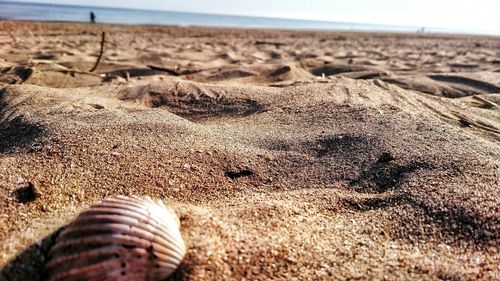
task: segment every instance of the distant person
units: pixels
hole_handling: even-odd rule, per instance
[[[90,14],[90,19],[91,23],[95,24],[96,22],[96,17],[93,11],[91,11]]]

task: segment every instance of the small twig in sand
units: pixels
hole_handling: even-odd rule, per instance
[[[102,38],[101,43],[100,53],[95,64],[89,71],[90,72],[92,72],[96,70],[99,64],[102,57],[104,51],[105,37],[105,33],[103,30],[102,34]]]
[[[125,78],[127,82],[130,81],[131,77],[130,78],[130,73],[127,71],[125,71]]]
[[[473,95],[472,98],[483,103],[483,107],[488,108],[496,108],[499,106],[495,103],[490,101],[476,95]]]
[[[166,72],[172,75],[176,76],[180,76],[181,74],[176,71],[163,67],[155,66],[151,65],[147,65],[147,67],[153,70]]]

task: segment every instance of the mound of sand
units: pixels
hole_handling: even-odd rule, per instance
[[[288,64],[290,65],[285,65],[279,66],[271,71],[267,76],[267,81],[272,82],[292,80],[296,80],[311,79],[314,77],[312,74],[302,67],[292,64]]]
[[[37,80],[21,79],[31,66],[10,60],[1,73],[0,110],[0,280],[40,280],[43,263],[57,230],[88,205],[115,194],[147,195],[164,199],[180,216],[182,234],[188,246],[188,255],[171,280],[294,279],[314,280],[377,279],[404,280],[427,279],[494,279],[498,273],[500,173],[500,100],[496,91],[497,66],[484,59],[499,42],[495,38],[472,37],[486,47],[478,47],[465,37],[366,34],[294,33],[271,31],[241,31],[186,28],[99,26],[25,23],[16,28],[17,43],[23,48],[0,47],[0,54],[17,51],[16,60],[49,46],[54,34],[65,41],[52,47],[75,52],[74,61],[91,59],[98,40],[87,30],[103,27],[110,35],[110,45],[98,74],[104,74],[99,85],[82,87],[78,80],[61,87]],[[156,65],[181,72],[177,75],[159,69],[149,73],[141,58],[161,53],[167,57]],[[451,60],[458,45],[469,49],[472,55]],[[246,76],[220,75],[239,70],[254,74]],[[414,53],[433,41],[438,47]],[[86,75],[93,75],[76,64],[73,70]],[[52,70],[38,71],[59,81]],[[443,89],[453,89],[461,93],[447,95]],[[451,69],[467,70],[472,73],[451,73]],[[58,64],[59,56],[43,58]],[[168,66],[177,59],[180,67]],[[182,61],[192,59],[191,67]],[[371,71],[374,77],[362,76]]]
[[[196,121],[226,116],[229,117],[244,117],[264,110],[263,106],[256,101],[251,99],[242,97],[232,98],[227,97],[224,92],[225,87],[211,87],[201,84],[178,81],[170,81],[168,82],[160,82],[137,86],[133,86],[122,90],[119,96],[120,100],[133,101],[143,104],[148,107],[157,108],[162,108],[188,119]]]

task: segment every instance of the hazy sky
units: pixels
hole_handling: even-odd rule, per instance
[[[25,2],[37,2],[99,6],[123,7],[162,10],[209,13],[277,17],[337,21],[399,25],[420,26],[471,30],[500,33],[500,0],[250,0],[246,1],[230,0],[89,0],[17,0]]]

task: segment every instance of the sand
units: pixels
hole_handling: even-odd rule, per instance
[[[49,23],[17,23],[2,21],[0,33],[0,280],[43,280],[42,266],[57,230],[94,202],[115,195],[147,195],[165,200],[178,213],[189,253],[171,280],[479,280],[500,279],[500,219],[500,37],[419,34],[335,32],[305,32]],[[98,57],[102,31],[107,32],[104,53],[96,72],[89,72]]]

